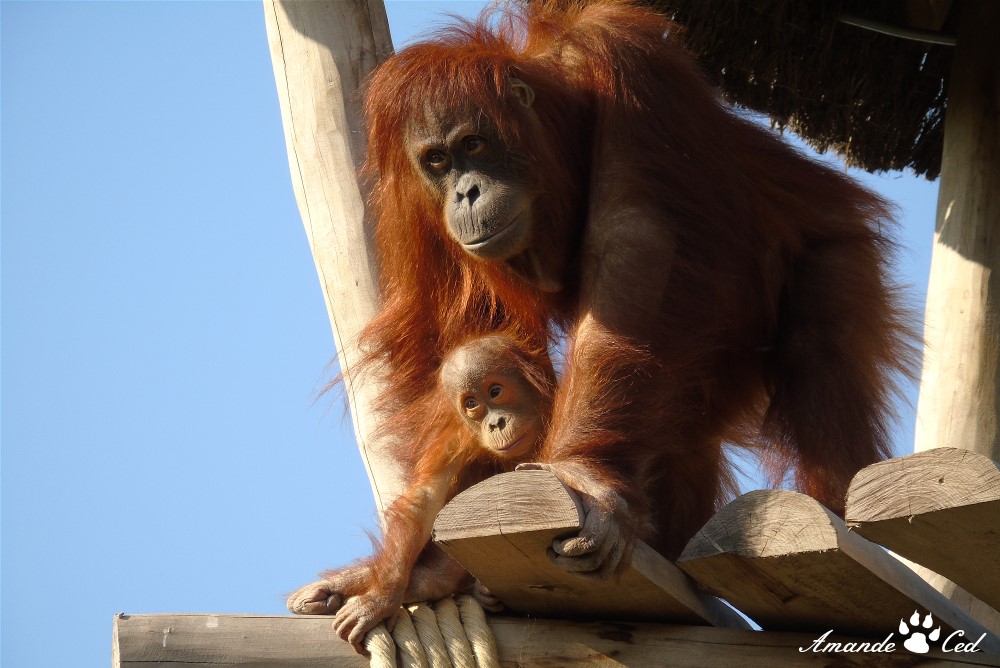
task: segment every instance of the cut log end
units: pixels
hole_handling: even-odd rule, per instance
[[[873,465],[859,472],[851,483],[846,512],[847,523],[857,533],[946,578],[993,608],[1000,608],[1000,508],[1000,467],[988,457],[964,449],[937,448]]]
[[[797,552],[820,552],[837,548],[837,532],[833,523],[838,518],[809,496],[785,490],[757,490],[743,495],[718,512],[689,542],[678,561],[682,562],[724,553],[742,557],[759,558]]]
[[[849,525],[900,518],[962,506],[1000,500],[1000,469],[995,461],[985,456],[965,449],[941,447],[878,463],[861,470],[852,481],[848,491],[846,519]]]

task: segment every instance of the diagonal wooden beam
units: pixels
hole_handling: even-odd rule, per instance
[[[360,354],[357,337],[379,307],[378,269],[370,229],[365,220],[365,196],[356,177],[365,155],[365,136],[361,130],[360,89],[367,74],[393,51],[382,0],[337,0],[331,3],[309,0],[264,0],[265,20],[288,154],[292,185],[318,273],[331,324],[358,444],[380,512],[386,508],[403,489],[403,476],[386,445],[377,436],[377,421],[372,406],[381,389],[375,377],[358,378],[356,369]]]

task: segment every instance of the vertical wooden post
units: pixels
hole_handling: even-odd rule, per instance
[[[1000,3],[989,0],[964,0],[960,6],[960,25],[949,90],[935,238],[927,300],[925,332],[926,346],[917,416],[915,450],[920,451],[943,446],[963,448],[1000,460],[1000,249],[1000,43],[995,32],[1000,24]]]
[[[915,451],[952,447],[975,451],[1000,462],[1000,311],[1000,101],[1000,44],[995,33],[1000,21],[1000,4],[991,0],[964,0],[960,6],[961,16],[948,93],[944,145],[935,234],[925,319],[925,348],[915,435]],[[997,624],[996,612],[948,579],[917,564],[910,564],[913,570],[974,617],[987,624]]]
[[[356,337],[378,308],[378,275],[370,228],[365,224],[364,198],[356,173],[364,158],[366,140],[361,130],[359,89],[366,75],[393,51],[382,0],[264,0],[266,26],[283,122],[294,191],[317,268],[327,306],[358,443],[380,512],[402,491],[401,472],[374,437],[376,422],[371,407],[379,388],[374,378],[358,379],[355,371],[359,353]]]

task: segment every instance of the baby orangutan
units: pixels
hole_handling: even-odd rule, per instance
[[[364,635],[381,621],[389,619],[403,603],[439,599],[458,592],[472,592],[488,609],[499,609],[499,602],[483,588],[474,584],[469,573],[429,541],[435,517],[447,501],[463,490],[495,474],[512,470],[519,463],[532,460],[537,454],[547,427],[556,377],[546,351],[529,351],[505,335],[490,335],[469,340],[446,354],[441,364],[436,395],[411,408],[414,418],[422,421],[421,437],[411,453],[399,453],[413,481],[384,514],[384,535],[372,556],[345,568],[324,573],[321,580],[303,587],[288,598],[288,610],[300,614],[335,614],[333,629],[361,653]]]

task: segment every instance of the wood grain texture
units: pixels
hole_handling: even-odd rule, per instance
[[[330,319],[358,443],[379,509],[383,511],[403,489],[401,472],[374,435],[377,423],[371,407],[381,388],[374,377],[356,378],[355,367],[359,358],[357,337],[379,306],[378,271],[370,225],[366,225],[364,199],[356,174],[364,159],[366,142],[361,126],[359,89],[366,75],[393,51],[382,0],[264,0],[265,20],[285,136],[293,189],[315,262]]]
[[[597,580],[567,573],[550,563],[545,553],[554,539],[577,534],[583,523],[583,511],[576,496],[549,471],[518,471],[492,477],[457,496],[439,514],[434,527],[434,541],[484,583],[509,609],[520,613],[578,618],[635,619],[745,627],[745,622],[717,599],[697,591],[681,571],[642,542],[636,546],[631,565],[618,579]]]
[[[900,619],[917,609],[931,612],[942,629],[963,630],[968,637],[989,633],[982,646],[1000,653],[1000,640],[880,547],[849,531],[840,519],[808,496],[784,490],[761,490],[742,495],[718,513],[689,543],[677,563],[683,570],[769,630],[827,630],[875,637],[898,630]]]
[[[506,668],[555,668],[624,666],[630,668],[700,668],[729,665],[744,668],[816,668],[834,666],[934,667],[939,666],[1000,666],[1000,656],[940,654],[913,655],[900,648],[890,654],[829,654],[798,651],[814,642],[815,635],[658,624],[610,622],[581,622],[489,616],[488,621],[496,637],[502,666]],[[368,660],[354,653],[350,646],[333,636],[328,618],[294,616],[163,614],[118,616],[114,621],[113,668],[233,668],[251,666],[258,668],[367,668]],[[833,635],[827,640],[845,642],[853,639]]]
[[[1000,608],[1000,467],[988,457],[960,448],[936,448],[872,465],[859,472],[852,481],[847,498],[846,522],[856,533],[944,576],[994,608]]]
[[[917,415],[915,450],[922,451],[941,446],[962,447],[1000,460],[1000,332],[1000,126],[1000,40],[996,40],[996,26],[1000,24],[1000,4],[992,0],[969,0],[960,4],[958,35],[950,77],[934,245],[927,299],[924,337],[926,341]]]

